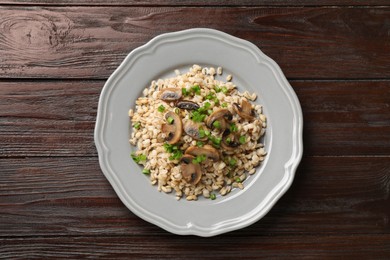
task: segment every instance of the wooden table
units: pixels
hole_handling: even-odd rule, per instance
[[[0,0],[0,258],[143,258],[171,259],[282,258],[313,258],[390,259],[390,2],[386,0],[299,0],[234,0],[230,1],[156,0],[127,1],[123,0]],[[211,238],[173,235],[138,218],[122,204],[100,170],[93,140],[93,131],[99,94],[106,80],[129,52],[159,34],[194,27],[214,28],[253,42],[280,65],[301,101],[304,118],[304,155],[291,188],[264,218],[247,228]]]

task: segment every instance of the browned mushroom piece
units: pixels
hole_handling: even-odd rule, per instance
[[[185,100],[181,100],[176,103],[176,106],[181,109],[191,110],[195,110],[200,108],[200,106],[196,103],[191,101]]]
[[[201,141],[206,141],[207,139],[207,137],[205,136],[201,137],[200,130],[200,129],[202,126],[202,124],[197,123],[191,120],[187,120],[184,124],[183,128],[185,133],[195,139]]]
[[[227,127],[227,121],[228,121],[232,120],[232,116],[231,112],[227,109],[220,109],[215,111],[207,118],[206,123],[206,124],[210,129],[214,129],[216,128],[221,131],[224,131]],[[215,126],[215,122],[218,121],[218,127]]]
[[[174,144],[178,142],[179,141],[182,134],[182,127],[183,129],[182,122],[180,116],[175,113],[171,111],[170,111],[165,114],[165,118],[168,122],[166,124],[162,124],[162,132],[166,134],[165,141],[166,141],[170,144]],[[169,120],[170,121],[172,122],[170,124]]]
[[[219,152],[212,146],[210,145],[205,145],[202,147],[198,147],[192,146],[187,148],[185,152],[185,154],[188,154],[194,156],[204,155],[209,159],[213,160],[214,161],[218,161],[220,158]]]
[[[244,99],[243,101],[242,99],[241,105],[237,104],[238,103],[233,103],[233,107],[236,113],[242,118],[246,119],[250,121],[254,119],[254,112],[250,103]]]
[[[159,96],[160,99],[168,102],[173,101],[179,100],[182,96],[182,90],[179,88],[166,88],[162,90],[161,89]]]
[[[202,172],[201,167],[200,165],[192,162],[194,158],[194,156],[186,154],[181,158],[181,165],[180,163],[181,173],[183,178],[186,182],[190,184],[195,185],[199,182],[202,176]]]
[[[239,138],[236,134],[232,133],[229,129],[226,129],[223,134],[222,136],[221,147],[226,150],[228,151],[232,151],[234,150],[240,145]]]

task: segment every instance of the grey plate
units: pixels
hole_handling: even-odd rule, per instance
[[[124,204],[136,215],[172,233],[184,235],[212,236],[245,227],[257,221],[265,215],[290,186],[303,153],[302,136],[303,121],[301,107],[295,94],[278,65],[251,43],[216,30],[197,28],[157,36],[146,44],[132,51],[107,81],[101,93],[95,130],[95,142],[99,156],[99,163],[104,174]],[[142,94],[142,90],[149,85],[152,80],[173,75],[174,68],[185,72],[194,64],[224,68],[224,75],[232,74],[234,82],[240,91],[256,92],[259,97],[255,102],[264,105],[264,112],[268,120],[267,130],[264,138],[265,148],[268,154],[256,173],[246,180],[244,190],[234,189],[229,195],[212,200],[201,199],[193,203],[185,200],[176,201],[174,195],[157,192],[156,186],[152,186],[147,177],[141,173],[141,168],[130,159],[131,152],[136,150],[128,142],[131,129],[128,114],[129,108],[134,108],[136,99]]]

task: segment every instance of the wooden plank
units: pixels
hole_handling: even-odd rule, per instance
[[[322,155],[359,155],[390,154],[390,81],[353,81],[348,82],[328,81],[324,82],[306,81],[295,81],[291,83],[295,90],[301,103],[304,119],[304,134],[303,132],[305,154]]]
[[[143,236],[167,236],[165,231],[140,219],[130,212],[119,200],[99,168],[98,159],[94,157],[62,158],[36,158],[0,158],[1,177],[0,182],[0,237],[63,236],[92,235],[96,238],[104,235]],[[294,235],[379,234],[390,234],[390,172],[389,157],[305,157],[298,168],[292,187],[263,219],[248,227],[232,233],[236,237],[256,237],[260,234],[267,234],[271,236],[279,234]]]
[[[99,94],[105,81],[76,81],[30,81],[14,82],[4,81],[0,83],[0,157],[17,156],[96,156],[96,151],[93,139],[93,133]],[[347,82],[339,81],[292,81],[291,83],[297,94],[302,106],[304,118],[304,146],[306,155],[390,155],[390,114],[388,113],[390,104],[390,81],[351,81]]]
[[[209,27],[221,30],[254,43],[279,64],[289,78],[339,79],[344,78],[389,78],[390,47],[389,24],[385,21],[390,15],[390,7],[344,8],[329,7],[301,8],[269,8],[249,7],[241,8],[181,7],[67,7],[46,7],[2,6],[0,10],[0,77],[5,78],[82,78],[105,79],[113,72],[130,51],[162,33],[197,27]]]
[[[243,237],[230,234],[208,239],[190,236],[161,235],[144,237],[131,234],[121,237],[112,236],[76,237],[42,237],[0,239],[0,259],[16,258],[21,259],[29,258],[46,259],[84,259],[88,258],[121,259],[221,259],[338,259],[388,259],[390,255],[390,236],[381,234],[373,235],[356,235],[305,236],[273,236],[266,233],[260,233],[253,236]]]
[[[68,5],[105,6],[118,6],[116,5],[125,6],[319,6],[323,5],[328,6],[385,6],[390,3],[386,0],[317,0],[319,1],[311,0],[301,0],[297,1],[293,0],[263,0],[259,1],[247,0],[232,0],[228,1],[220,0],[200,0],[196,1],[192,0],[142,0],[135,1],[117,0],[94,0],[90,1],[82,0],[63,0],[59,1],[55,0],[41,0],[37,1],[27,0],[1,0],[0,4],[19,5]]]
[[[57,81],[41,81],[37,82],[0,82],[0,155],[5,156],[36,156],[42,154],[46,156],[73,156],[96,155],[93,139],[93,131],[95,123],[99,94],[104,82],[67,81],[63,82]]]

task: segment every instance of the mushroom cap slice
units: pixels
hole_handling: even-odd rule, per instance
[[[195,110],[200,108],[200,106],[196,103],[191,101],[185,100],[181,100],[176,103],[176,106],[181,109],[191,110]]]
[[[193,120],[187,120],[184,124],[183,129],[184,127],[184,132],[188,135],[197,140],[203,141],[207,140],[207,138],[206,136],[202,137],[200,135],[200,127],[203,125],[192,121]]]
[[[170,111],[165,114],[165,118],[167,121],[170,116],[173,120],[172,124],[167,123],[162,125],[162,130],[166,135],[165,141],[166,141],[170,144],[174,144],[178,142],[179,141],[182,134],[182,128],[183,130],[182,122],[179,115],[171,111]]]
[[[209,128],[214,129],[214,122],[217,121],[221,124],[220,125],[219,129],[223,131],[226,129],[227,125],[226,121],[228,120],[229,122],[232,118],[232,115],[230,111],[227,109],[220,109],[215,111],[207,118],[206,123],[206,124]]]
[[[253,113],[252,106],[249,102],[244,99],[243,99],[241,103],[241,106],[236,103],[233,103],[233,107],[236,113],[241,117],[250,121],[254,119]]]
[[[200,165],[192,162],[194,158],[194,156],[188,154],[183,156],[181,159],[181,166],[180,164],[181,172],[182,176],[185,181],[190,184],[195,185],[199,182],[202,176],[202,172],[201,167]]]
[[[239,140],[239,139],[236,134],[231,133],[229,129],[226,129],[223,134],[222,136],[221,147],[226,150],[228,151],[232,151],[234,150],[240,145]],[[231,141],[228,141],[229,140]]]
[[[203,147],[199,147],[193,146],[187,148],[185,152],[186,155],[191,155],[196,157],[196,156],[200,155],[204,155],[209,159],[213,160],[214,161],[218,161],[220,158],[219,152],[213,146],[209,145],[204,145]]]
[[[179,100],[182,96],[182,90],[179,88],[165,88],[160,91],[159,97],[161,100],[168,101],[174,101]]]

